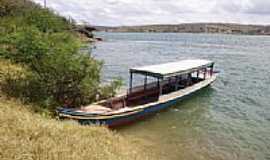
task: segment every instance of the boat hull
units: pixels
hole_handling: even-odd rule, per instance
[[[78,120],[79,123],[83,125],[104,125],[110,127],[115,127],[129,124],[138,120],[143,119],[158,112],[162,110],[164,110],[172,106],[178,102],[188,97],[197,92],[197,91],[207,87],[216,79],[214,77],[213,79],[209,81],[209,82],[198,88],[193,90],[187,94],[179,96],[179,97],[163,102],[158,103],[156,104],[150,105],[144,108],[125,113],[126,114],[119,114],[104,116],[92,116],[94,117],[88,116],[62,116],[64,117],[73,119]]]
[[[112,128],[129,124],[133,123],[139,120],[145,119],[145,118],[168,108],[172,106],[178,102],[186,98],[187,97],[193,95],[191,94],[190,94],[167,102],[151,106],[147,108],[146,108],[142,111],[138,112],[134,114],[121,117],[112,118],[108,119],[80,119],[77,121],[81,124],[86,125],[96,125],[96,124],[100,125],[104,125]]]

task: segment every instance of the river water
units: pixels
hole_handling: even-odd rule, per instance
[[[128,80],[128,69],[132,67],[193,58],[202,58],[212,60],[216,62],[215,69],[220,72],[216,82],[210,87],[201,91],[167,110],[147,119],[131,125],[121,128],[117,132],[137,143],[147,152],[151,154],[158,159],[179,160],[179,159],[190,160],[204,159],[223,160],[245,160],[249,159],[264,160],[270,160],[270,37],[264,36],[247,36],[204,34],[162,33],[100,33],[95,33],[97,37],[102,37],[105,41],[96,43],[95,48],[92,52],[93,56],[104,61],[103,76],[104,81],[110,80],[114,77],[121,76],[127,84]]]

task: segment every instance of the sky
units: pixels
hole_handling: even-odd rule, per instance
[[[171,24],[188,23],[211,22],[233,23],[250,24],[261,24],[266,25],[270,24],[270,0],[46,0],[47,7],[52,9],[61,15],[72,18],[79,23],[84,23],[92,25],[111,26],[135,25],[158,24]],[[45,0],[32,0],[43,5]]]

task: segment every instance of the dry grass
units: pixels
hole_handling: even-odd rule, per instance
[[[21,75],[21,74],[26,72],[26,70],[21,66],[17,64],[12,63],[8,60],[1,59],[1,56],[0,58],[0,82],[5,76],[9,75],[7,76],[18,76],[19,73],[22,77],[24,75]]]
[[[104,127],[82,126],[79,125],[74,122],[62,122],[51,119],[44,118],[38,114],[32,113],[29,109],[30,106],[23,105],[15,100],[8,100],[4,97],[0,97],[0,160],[11,160],[9,159],[17,160],[70,160],[91,160],[100,159],[104,160],[109,159],[149,159],[140,153],[138,146],[132,144],[122,137],[121,137]]]

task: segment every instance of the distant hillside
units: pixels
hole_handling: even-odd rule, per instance
[[[270,25],[265,26],[261,25],[250,25],[219,23],[186,23],[188,24],[167,25],[154,25],[132,26],[126,26],[114,27],[96,26],[97,31],[114,32],[167,32],[186,33],[215,33],[232,34],[236,34],[257,35],[270,35]]]

